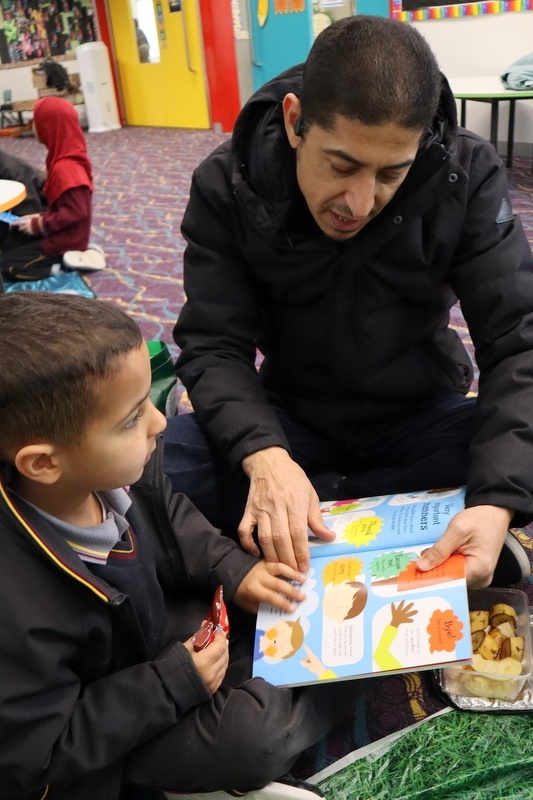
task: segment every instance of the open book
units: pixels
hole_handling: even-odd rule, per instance
[[[380,673],[418,670],[468,662],[472,656],[464,557],[455,553],[441,566],[425,573],[417,570],[415,564],[420,554],[440,538],[452,517],[464,507],[465,489],[435,490],[320,503],[324,521],[337,535],[333,543],[321,543],[317,538],[311,541],[311,567],[303,588],[306,598],[290,615],[263,603],[258,611],[253,674],[279,686],[297,686],[327,680],[342,680]]]

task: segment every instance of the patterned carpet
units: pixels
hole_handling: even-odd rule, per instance
[[[184,243],[180,233],[180,223],[187,202],[191,175],[194,168],[226,136],[208,131],[134,127],[126,127],[117,131],[87,134],[88,151],[93,165],[95,188],[93,207],[93,242],[102,246],[108,258],[109,269],[87,276],[98,297],[116,301],[136,319],[146,339],[162,339],[173,348],[172,328],[184,300],[182,266]],[[520,216],[533,247],[533,178],[530,159],[517,158],[509,176],[514,209]],[[30,135],[19,138],[2,137],[1,147],[8,152],[26,159],[38,167],[44,167],[45,148]],[[471,351],[471,344],[460,310],[457,306],[452,312],[452,322]]]
[[[138,321],[146,339],[163,339],[175,351],[172,338],[172,328],[183,302],[182,262],[184,243],[180,233],[180,223],[187,202],[191,175],[194,168],[226,136],[208,131],[134,127],[126,127],[115,132],[87,134],[88,151],[92,162],[95,182],[92,241],[104,247],[109,263],[108,270],[87,276],[98,297],[116,301]],[[533,247],[533,178],[530,159],[515,158],[515,164],[508,173],[515,212],[520,214],[530,241]],[[1,146],[6,151],[24,158],[39,167],[44,166],[45,148],[30,135],[19,138],[2,137]],[[457,306],[452,313],[452,322],[471,351],[471,343],[460,310]]]
[[[93,200],[93,242],[104,248],[109,266],[105,271],[86,275],[98,298],[115,301],[137,320],[146,339],[161,339],[172,345],[172,328],[183,303],[182,261],[184,245],[179,228],[187,201],[191,174],[196,164],[225,137],[210,132],[173,129],[127,127],[117,131],[86,135],[88,149],[93,168],[95,188]],[[3,138],[0,145],[6,151],[23,158],[38,167],[44,167],[46,149],[31,136],[17,138]]]

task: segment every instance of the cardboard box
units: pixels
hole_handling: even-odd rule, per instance
[[[44,90],[46,90],[47,94],[60,94],[62,93],[47,86],[47,80],[46,73],[40,67],[32,68],[32,79],[34,87],[39,91],[40,96],[47,96],[40,93]],[[80,76],[76,73],[69,73],[68,75],[69,81],[72,86],[74,91],[78,90],[80,86]]]
[[[46,89],[46,75],[43,70],[38,67],[32,69],[32,78],[33,84],[36,89]]]

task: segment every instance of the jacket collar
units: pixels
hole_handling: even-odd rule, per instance
[[[104,602],[112,602],[121,598],[120,593],[93,575],[83,562],[50,523],[30,507],[26,505],[23,511],[16,506],[9,493],[0,468],[0,526],[10,529],[30,542],[59,569],[79,583],[83,585]]]

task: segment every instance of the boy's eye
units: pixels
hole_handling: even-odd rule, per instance
[[[128,421],[125,425],[125,429],[129,430],[135,427],[140,419],[143,415],[144,411],[144,407],[140,407],[137,412],[135,416]]]

